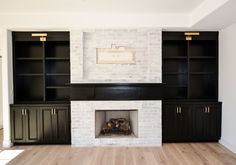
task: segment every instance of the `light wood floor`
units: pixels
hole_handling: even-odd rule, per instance
[[[12,165],[158,165],[209,165],[236,165],[236,155],[231,152],[221,145],[217,143],[174,143],[172,144],[165,144],[161,147],[83,147],[72,147],[69,145],[39,145],[17,146],[12,147],[11,150],[22,149],[25,150],[8,164]]]

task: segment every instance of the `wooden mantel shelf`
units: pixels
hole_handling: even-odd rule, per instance
[[[71,87],[71,100],[161,100],[162,98],[162,89],[164,84],[160,83],[108,83],[86,84],[73,84],[72,82]]]

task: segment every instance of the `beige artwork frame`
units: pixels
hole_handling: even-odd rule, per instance
[[[99,64],[136,64],[136,60],[135,56],[136,52],[136,49],[132,48],[120,47],[113,47],[111,48],[96,48],[96,63]]]

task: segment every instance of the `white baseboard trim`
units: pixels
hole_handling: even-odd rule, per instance
[[[2,147],[5,148],[9,148],[13,146],[14,145],[10,142],[12,141],[7,140],[3,140]]]
[[[227,141],[223,139],[222,139],[218,142],[227,148],[231,151],[235,153],[236,155],[236,146]]]

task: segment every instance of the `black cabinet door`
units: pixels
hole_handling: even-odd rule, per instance
[[[49,143],[53,141],[53,123],[52,119],[53,113],[53,108],[51,107],[43,107],[42,109],[41,107],[40,114],[41,132],[42,137],[42,141],[45,143]]]
[[[220,139],[221,135],[221,105],[219,104],[212,104],[210,105],[206,104],[204,105],[195,105],[194,108],[194,134],[193,138],[198,141],[216,141]]]
[[[186,105],[177,105],[172,104],[174,105],[163,105],[163,130],[163,142],[172,142],[185,141],[189,141],[191,138],[191,130],[192,124],[191,119],[192,121],[191,107]]]
[[[66,107],[47,107],[41,108],[40,114],[41,113],[40,117],[42,137],[42,141],[45,143],[68,143],[70,142],[70,138],[69,119],[69,108],[65,106]]]
[[[28,142],[35,142],[35,143],[40,141],[39,123],[38,116],[39,116],[38,107],[29,107],[31,108],[27,108],[23,109],[26,111],[24,111],[25,119],[25,141]]]
[[[11,108],[11,136],[12,142],[25,142],[25,122],[24,111],[23,107],[13,107],[15,108]]]
[[[40,141],[39,129],[38,116],[38,108],[34,107],[12,107],[11,110],[11,123],[12,129],[11,127],[12,133],[12,141],[16,143],[29,143],[33,142],[35,143]]]
[[[54,115],[52,116],[53,128],[53,136],[55,140],[59,143],[69,143],[70,141],[70,136],[69,119],[69,108],[67,107],[55,107],[54,110]]]

